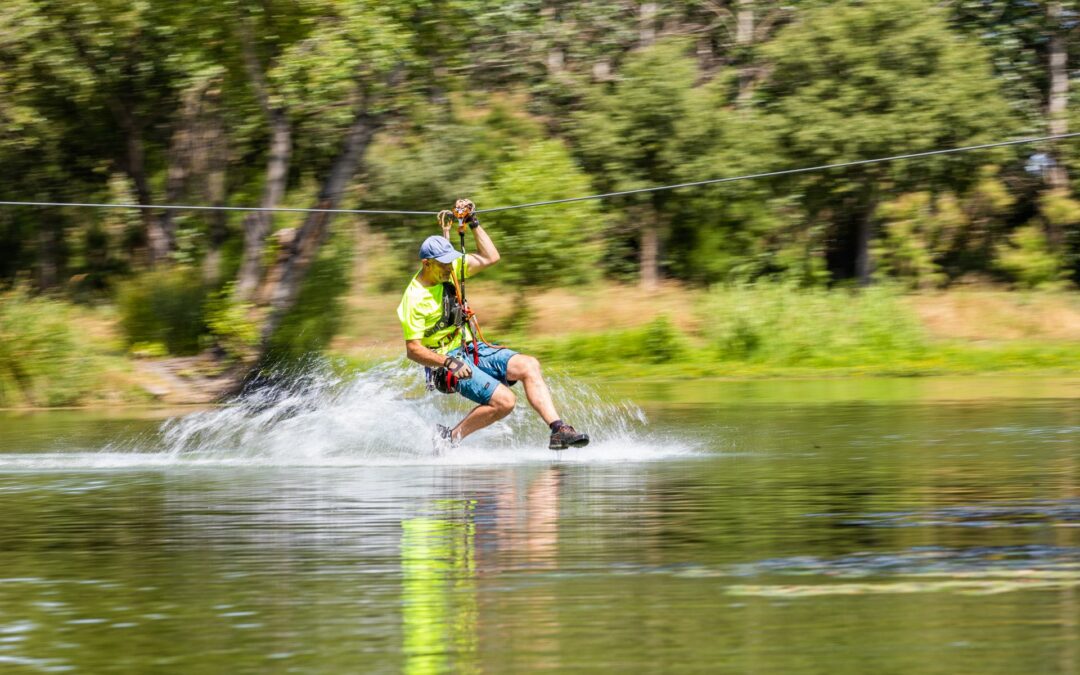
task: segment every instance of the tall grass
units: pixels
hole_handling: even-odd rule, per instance
[[[573,368],[577,364],[595,364],[594,372],[608,372],[620,368],[665,364],[671,373],[689,375],[715,373],[815,369],[864,370],[907,373],[920,370],[933,351],[915,314],[902,301],[902,293],[889,287],[849,290],[800,289],[780,283],[713,288],[697,307],[699,329],[690,333],[679,332],[665,316],[659,316],[643,327],[541,340],[523,337],[521,346],[552,362]]]
[[[530,340],[519,335],[523,343],[521,349],[526,349],[545,360],[560,362],[569,365],[577,362],[608,363],[624,362],[630,364],[661,364],[675,362],[687,357],[691,349],[688,339],[674,327],[666,316],[659,316],[645,326],[630,329],[591,334],[579,334],[568,337],[544,340]]]
[[[759,284],[751,286],[725,287],[712,289],[701,306],[702,336],[719,361],[741,361],[793,367],[840,367],[856,365],[875,365],[900,359],[921,358],[927,351],[927,340],[917,316],[900,302],[901,294],[887,285],[858,290],[799,289],[779,284]]]
[[[24,290],[17,289],[0,295],[0,405],[62,406],[77,403],[92,387],[93,366],[82,337],[76,332],[70,319],[71,308],[62,302],[29,296]]]

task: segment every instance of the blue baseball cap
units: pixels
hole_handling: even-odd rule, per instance
[[[444,263],[450,263],[463,256],[461,253],[455,249],[447,238],[438,235],[434,235],[427,238],[422,244],[419,251],[419,259],[434,259],[439,262]]]

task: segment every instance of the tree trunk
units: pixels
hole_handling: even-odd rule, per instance
[[[659,282],[659,240],[658,225],[654,222],[649,222],[645,220],[642,224],[640,247],[640,284],[643,289],[651,291],[657,289]]]
[[[655,43],[656,37],[656,24],[657,4],[653,2],[642,2],[639,8],[639,48],[645,48],[650,47]]]
[[[54,288],[58,282],[61,265],[61,230],[53,219],[46,217],[40,220],[38,226],[37,279],[38,288],[43,291]]]
[[[262,65],[255,52],[254,41],[250,27],[242,20],[240,32],[242,52],[250,83],[266,119],[271,137],[264,189],[260,207],[266,209],[275,208],[284,196],[292,150],[292,131],[285,105],[272,105],[268,83],[266,82]],[[244,249],[236,287],[237,298],[243,301],[250,300],[258,287],[263,271],[262,259],[265,241],[272,228],[273,221],[271,212],[252,212],[244,219]]]
[[[737,107],[742,108],[746,106],[752,93],[756,72],[756,67],[748,52],[754,43],[755,25],[754,0],[738,0],[738,7],[736,19],[736,42],[739,60],[741,64],[738,69],[738,92],[736,101]]]
[[[643,289],[653,290],[658,286],[659,276],[659,225],[657,221],[659,211],[654,208],[642,207],[640,216],[639,265],[640,284]],[[656,17],[658,9],[657,4],[652,2],[642,2],[639,7],[639,48],[646,49],[655,44],[656,36]]]
[[[875,225],[875,202],[872,198],[870,204],[858,222],[855,261],[855,273],[861,287],[871,285],[874,266],[870,247],[873,240]]]
[[[266,181],[260,207],[266,209],[276,208],[285,192],[292,149],[292,131],[284,110],[274,110],[271,121],[272,129],[270,152],[266,169]],[[273,221],[272,212],[250,212],[244,220],[244,245],[243,256],[237,284],[237,296],[242,300],[249,300],[257,289],[263,273],[262,257],[266,239],[271,231]]]
[[[136,194],[137,202],[142,205],[152,205],[152,197],[145,164],[145,154],[141,127],[125,109],[121,122],[126,138],[126,155],[124,163],[125,171],[132,181]],[[162,227],[162,223],[148,208],[140,209],[140,217],[143,222],[149,249],[149,262],[153,267],[165,261],[174,246],[168,231]]]
[[[329,233],[329,227],[333,214],[322,212],[308,213],[303,224],[288,243],[274,268],[267,276],[267,281],[260,295],[260,304],[268,306],[261,330],[259,361],[266,356],[273,335],[284,317],[294,306],[304,279]],[[334,162],[320,192],[316,208],[325,209],[336,209],[348,184],[352,178],[378,126],[377,121],[366,114],[366,105],[361,103],[341,150]]]
[[[545,32],[549,38],[546,40],[547,52],[545,64],[549,78],[556,79],[562,75],[565,68],[565,51],[559,43],[559,23],[558,8],[555,3],[547,2],[541,9],[540,14],[546,25]]]
[[[195,128],[199,120],[201,99],[205,90],[205,85],[192,87],[185,91],[182,97],[180,109],[168,152],[168,164],[166,173],[165,204],[176,204],[182,200],[192,169],[192,157],[196,143],[194,138]],[[175,239],[175,228],[174,219],[176,212],[167,208],[160,215],[160,229],[171,239]]]
[[[611,65],[609,61],[604,57],[600,57],[592,66],[592,75],[594,82],[601,83],[609,82],[613,80]]]
[[[213,115],[208,118],[202,144],[206,152],[206,164],[205,201],[214,206],[224,206],[226,201],[228,153],[228,141],[224,123],[216,106],[217,98],[216,91],[213,99],[215,106]],[[209,216],[210,221],[208,249],[203,263],[203,276],[205,281],[213,287],[220,281],[221,249],[228,235],[227,222],[227,213],[223,211],[213,211]]]
[[[203,278],[206,283],[215,287],[221,279],[221,249],[228,236],[228,230],[226,226],[227,213],[223,211],[215,211],[210,216],[209,245],[203,263]],[[210,174],[207,181],[216,187],[211,187],[211,194],[220,196],[212,196],[209,200],[213,206],[225,206],[224,192],[225,178],[224,170]]]
[[[1067,109],[1069,82],[1066,36],[1066,29],[1062,25],[1062,8],[1060,0],[1055,0],[1047,3],[1047,15],[1050,33],[1048,48],[1049,90],[1047,108],[1050,135],[1058,135],[1068,133],[1068,122]],[[1049,153],[1051,161],[1046,177],[1047,183],[1051,190],[1069,192],[1069,180],[1059,144],[1054,142],[1055,148]],[[1064,242],[1064,233],[1059,225],[1053,224],[1049,226],[1048,236],[1051,246],[1059,250]]]

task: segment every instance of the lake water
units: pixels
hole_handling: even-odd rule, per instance
[[[1080,655],[1080,380],[1002,379],[579,385],[563,381],[556,388],[566,418],[594,435],[591,447],[557,455],[544,449],[545,427],[528,411],[440,458],[429,455],[428,427],[461,411],[455,401],[420,397],[408,371],[396,367],[348,381],[315,375],[286,394],[215,410],[0,413],[0,672],[398,672],[415,673],[547,670],[573,672],[979,673],[1076,673]]]

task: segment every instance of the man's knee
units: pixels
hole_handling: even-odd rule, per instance
[[[509,414],[516,405],[516,395],[505,386],[500,385],[493,394],[488,404],[494,408],[503,415]]]
[[[538,359],[532,356],[526,355],[518,355],[520,358],[521,379],[527,379],[531,377],[537,377],[541,375],[541,365]]]

